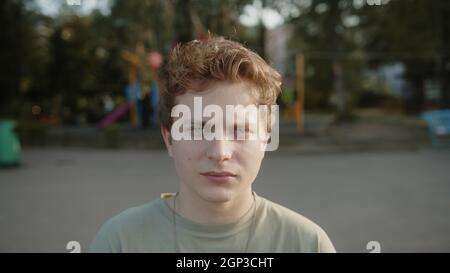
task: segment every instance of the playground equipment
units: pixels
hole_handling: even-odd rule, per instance
[[[151,120],[153,124],[157,124],[157,108],[159,100],[159,92],[156,78],[157,76],[157,72],[163,61],[163,57],[159,52],[153,51],[149,52],[145,59],[145,51],[143,45],[137,47],[135,52],[125,51],[122,52],[122,58],[128,63],[128,83],[125,87],[124,92],[127,102],[120,105],[112,112],[102,119],[97,125],[97,127],[102,128],[106,127],[114,123],[122,117],[129,113],[129,117],[131,125],[134,128],[146,126],[147,122],[150,117],[147,105],[150,105],[153,110]],[[150,70],[146,69],[141,60],[147,60]],[[150,82],[145,83],[144,75],[150,75],[151,78]]]
[[[122,117],[127,114],[131,106],[131,103],[124,103],[122,104],[121,104],[112,112],[104,118],[98,123],[97,127],[102,128],[104,128],[114,123]]]
[[[125,94],[130,104],[129,110],[130,114],[130,122],[133,127],[138,127],[139,122],[138,118],[139,118],[137,106],[137,101],[140,96],[140,85],[138,81],[138,71],[142,71],[142,65],[138,53],[142,52],[144,48],[137,48],[135,53],[130,52],[125,50],[122,54],[122,58],[128,63],[128,84],[125,88]]]
[[[284,113],[284,117],[288,119],[294,119],[296,124],[297,129],[300,133],[304,133],[304,98],[305,94],[304,73],[304,54],[297,54],[295,60],[296,73],[295,92],[295,96],[293,90],[289,87],[286,87],[283,91],[281,99],[285,106]],[[294,97],[296,98],[294,102]]]
[[[304,77],[304,55],[302,54],[297,54],[296,57],[296,75],[297,95],[297,99],[294,105],[295,113],[297,128],[300,132],[304,132],[304,96],[305,92]]]

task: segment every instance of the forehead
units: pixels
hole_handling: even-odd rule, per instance
[[[189,91],[183,94],[176,97],[176,104],[183,104],[193,108],[194,102],[194,97],[201,97],[203,106],[211,105],[211,104],[220,106],[221,108],[225,108],[226,105],[241,105],[245,106],[256,103],[255,94],[256,94],[255,89],[252,85],[244,82],[231,83],[227,82],[215,82],[208,85],[204,90],[198,91]]]

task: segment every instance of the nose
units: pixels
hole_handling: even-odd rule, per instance
[[[232,156],[233,151],[232,150],[232,144],[227,140],[211,140],[207,150],[207,155],[208,159],[218,162],[222,162],[230,159]]]

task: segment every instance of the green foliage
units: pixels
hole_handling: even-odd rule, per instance
[[[290,16],[289,22],[295,28],[290,45],[291,54],[303,52],[306,58],[306,86],[307,92],[314,92],[306,95],[306,102],[314,104],[306,107],[320,107],[328,104],[328,99],[336,89],[337,78],[332,69],[333,63],[339,63],[342,68],[343,74],[341,79],[349,100],[358,101],[358,95],[366,91],[363,84],[364,76],[364,71],[394,62],[402,62],[406,67],[406,79],[410,81],[413,93],[406,105],[412,103],[419,111],[424,102],[422,81],[426,78],[440,78],[444,89],[444,103],[450,104],[450,92],[448,80],[450,71],[444,64],[449,63],[450,51],[449,39],[450,25],[448,18],[450,14],[450,2],[445,0],[428,1],[424,0],[398,0],[384,1],[382,6],[367,5],[362,1],[339,0],[333,1],[317,0],[305,1],[285,0],[280,2],[293,7],[299,11],[297,16]],[[356,2],[362,2],[363,6],[355,5]]]
[[[53,1],[61,7],[57,16],[46,16],[39,11],[36,0],[0,0],[0,23],[2,27],[0,46],[0,117],[16,117],[23,112],[29,114],[29,109],[19,111],[25,105],[40,105],[45,113],[64,116],[64,120],[72,120],[79,109],[77,105],[78,98],[85,98],[99,107],[98,98],[107,93],[115,97],[123,96],[123,89],[127,81],[127,65],[121,57],[124,50],[134,52],[142,46],[146,51],[157,50],[166,55],[175,43],[201,37],[208,32],[240,41],[263,55],[265,27],[245,28],[238,19],[245,7],[255,0],[132,0],[111,0],[110,12],[102,13],[97,11],[87,14],[77,12],[60,1]],[[306,108],[330,108],[330,99],[341,87],[346,95],[345,112],[351,112],[360,95],[368,91],[364,84],[365,70],[393,62],[401,62],[406,65],[408,79],[412,84],[413,93],[410,104],[419,110],[424,103],[423,81],[429,77],[439,79],[444,87],[444,102],[450,104],[449,79],[450,47],[449,43],[450,23],[450,0],[392,0],[381,6],[355,6],[353,0],[259,0],[260,6],[276,9],[293,28],[288,55],[292,58],[287,76],[294,77],[294,54],[304,52],[306,60]],[[337,65],[341,68],[342,73],[338,76],[332,67]],[[141,75],[145,80],[152,75]]]

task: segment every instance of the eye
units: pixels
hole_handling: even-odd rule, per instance
[[[191,134],[191,138],[194,139],[198,136],[204,137],[203,136],[203,125],[202,123],[194,122],[190,124],[189,129],[189,130]]]
[[[249,128],[246,124],[246,126],[239,126],[235,125],[233,129],[234,135],[234,140],[247,140],[250,132]],[[238,137],[242,135],[243,133],[244,135],[244,139],[238,139]]]
[[[188,129],[191,131],[197,131],[197,132],[202,130],[202,124],[198,123],[194,123],[194,122],[190,124],[189,123]]]

